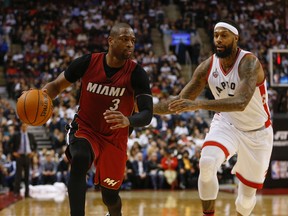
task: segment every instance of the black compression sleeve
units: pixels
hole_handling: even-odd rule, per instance
[[[81,78],[84,74],[88,68],[89,65],[91,60],[91,54],[87,54],[80,57],[78,58],[73,61],[72,62],[65,71],[64,74],[65,77],[68,81],[72,83],[75,82]]]
[[[142,127],[148,125],[151,121],[153,114],[153,104],[152,97],[147,95],[140,95],[137,99],[137,101],[139,112],[129,117],[128,118],[130,122],[130,127]]]
[[[139,65],[138,64],[132,74],[131,78],[132,86],[134,90],[137,104],[139,112],[129,117],[128,118],[130,122],[130,127],[140,127],[148,125],[151,121],[153,114],[153,103],[151,91],[149,81],[149,79],[145,70]]]

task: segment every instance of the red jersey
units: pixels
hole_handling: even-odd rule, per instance
[[[121,112],[126,116],[130,116],[134,109],[134,92],[131,85],[131,75],[137,64],[131,60],[127,60],[124,66],[110,78],[106,76],[103,63],[104,53],[94,53],[92,55],[90,63],[87,70],[82,78],[81,83],[82,84],[79,106],[77,122],[80,130],[82,126],[91,133],[89,136],[93,135],[101,140],[112,144],[118,148],[125,151],[127,147],[128,133],[128,128],[124,128],[115,130],[110,129],[111,124],[106,123],[103,114],[106,110],[117,110]]]
[[[81,89],[78,112],[73,120],[67,128],[67,143],[71,144],[84,138],[89,142],[93,150],[94,156],[94,163],[96,170],[94,181],[96,185],[99,183],[104,187],[114,189],[118,189],[122,183],[127,159],[127,144],[129,132],[129,127],[119,129],[111,130],[111,124],[106,123],[103,113],[107,110],[116,110],[127,116],[130,122],[130,127],[147,125],[151,121],[153,105],[148,77],[144,69],[131,60],[127,60],[122,68],[111,68],[106,64],[105,53],[95,53],[86,55],[74,60],[65,71],[64,75],[67,80],[72,83],[80,79],[81,81]],[[132,114],[134,110],[134,99],[136,96],[139,112]],[[69,159],[72,158],[68,147],[66,153]]]

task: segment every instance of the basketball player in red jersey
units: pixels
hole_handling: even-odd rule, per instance
[[[221,164],[232,156],[237,153],[237,162],[233,168],[232,173],[236,174],[239,180],[238,195],[235,202],[237,214],[245,216],[250,215],[256,203],[256,190],[262,188],[266,172],[268,168],[273,144],[273,133],[267,99],[268,99],[265,76],[264,72],[260,63],[256,56],[249,52],[243,50],[238,47],[239,31],[237,24],[226,20],[216,24],[214,30],[214,36],[215,54],[200,64],[196,69],[191,80],[185,87],[177,97],[161,104],[157,104],[154,108],[154,113],[158,114],[173,113],[177,113],[202,109],[216,111],[209,132],[205,138],[201,154],[200,163],[200,173],[198,182],[199,194],[203,208],[203,214],[207,216],[213,216],[215,209],[215,201],[217,197],[219,186],[217,175],[217,171]],[[207,83],[216,100],[195,100],[204,88]]]
[[[73,61],[67,69],[63,72],[53,81],[45,85],[43,88],[51,98],[55,98],[59,93],[81,78],[81,90],[79,102],[79,109],[72,122],[68,127],[67,139],[68,145],[66,152],[71,162],[71,170],[70,179],[68,185],[68,191],[70,204],[71,216],[81,216],[85,215],[86,174],[93,162],[96,168],[95,180],[95,184],[100,184],[103,202],[107,206],[109,213],[106,215],[116,216],[120,216],[122,206],[119,194],[119,189],[123,180],[127,157],[126,154],[129,132],[129,128],[134,127],[141,127],[149,124],[152,118],[153,105],[148,76],[142,67],[130,59],[133,53],[135,44],[135,36],[131,27],[125,23],[118,23],[112,27],[108,39],[109,49],[107,53],[96,53],[85,55]],[[139,110],[134,114],[134,101],[136,101]]]

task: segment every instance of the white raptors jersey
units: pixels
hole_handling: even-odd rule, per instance
[[[268,105],[268,97],[266,83],[265,79],[264,82],[260,84],[258,84],[252,97],[249,103],[246,107],[244,111],[230,112],[221,112],[221,116],[228,122],[232,124],[237,128],[241,130],[246,131],[255,130],[264,126],[268,126],[270,123],[270,113]],[[239,49],[236,60],[234,64],[230,70],[226,72],[224,70],[220,64],[219,58],[214,54],[212,57],[212,61],[211,68],[208,75],[207,80],[210,88],[216,100],[226,98],[233,97],[236,90],[239,84],[240,80],[238,73],[239,64],[242,58],[246,55],[252,53]]]

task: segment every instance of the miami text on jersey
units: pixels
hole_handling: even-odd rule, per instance
[[[94,93],[103,95],[116,97],[123,96],[124,92],[125,92],[125,88],[116,87],[103,85],[95,83],[93,83],[89,82],[87,86],[87,91]]]

